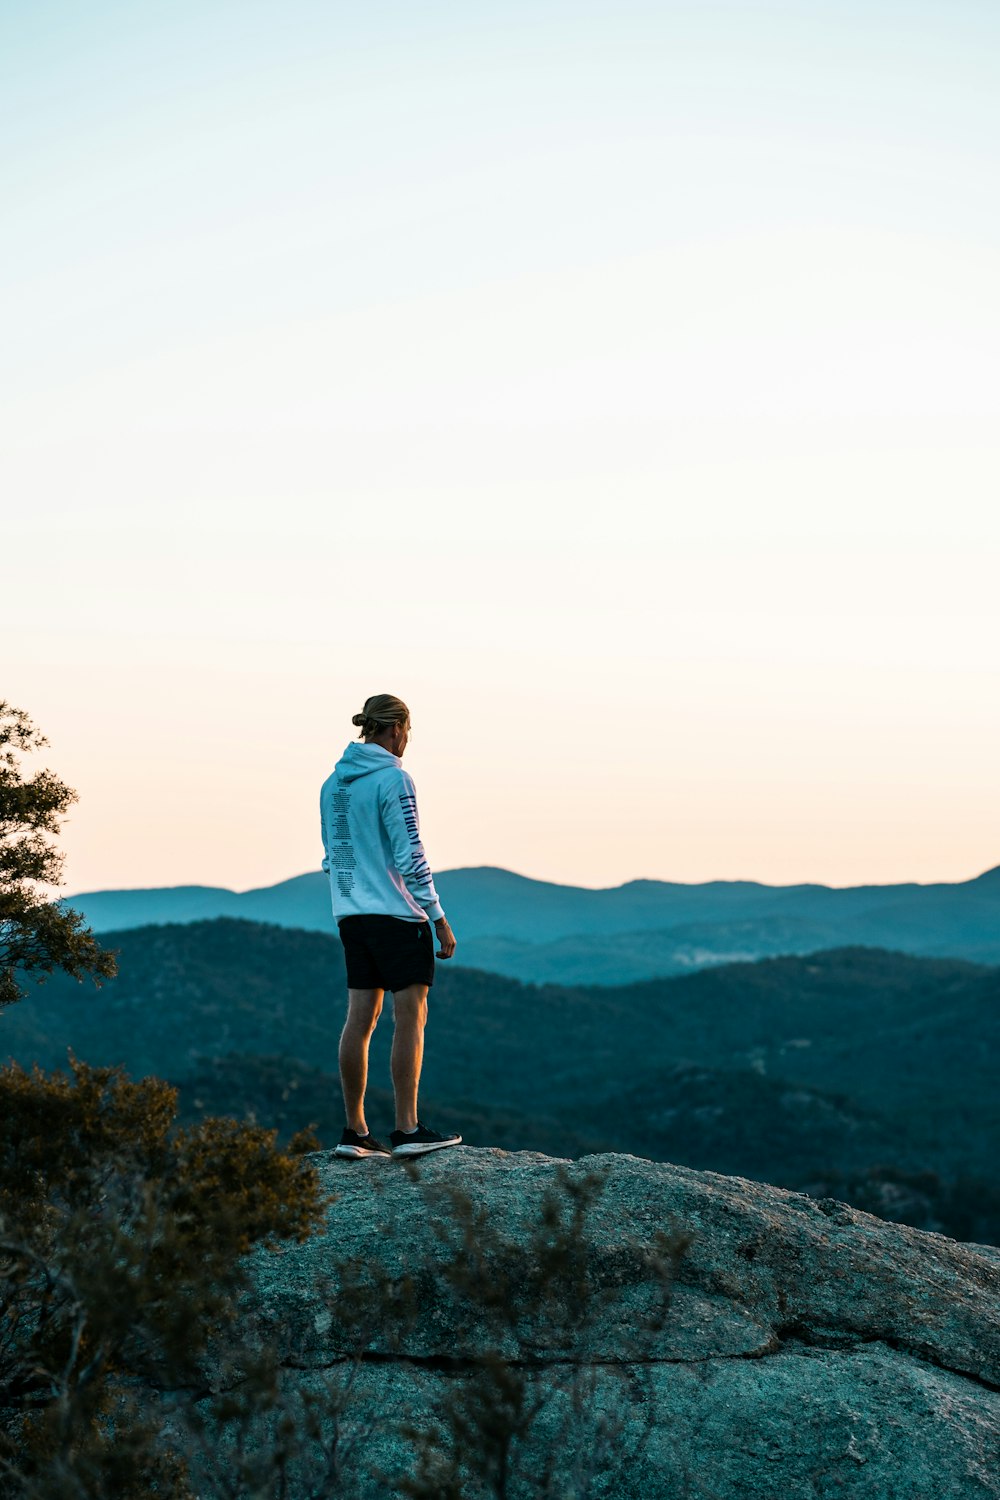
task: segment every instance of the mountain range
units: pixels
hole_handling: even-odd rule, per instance
[[[462,964],[531,982],[608,985],[689,973],[712,965],[852,945],[877,946],[921,956],[953,956],[988,964],[1000,963],[1000,865],[966,882],[832,887],[820,884],[775,886],[753,881],[716,881],[694,884],[639,880],[600,890],[553,884],[489,866],[447,870],[436,876],[438,890],[458,940]],[[62,903],[81,911],[96,932],[121,931],[140,926],[231,917],[318,932],[334,932],[327,878],[317,871],[247,892],[200,886],[83,892]]]
[[[1000,1242],[1000,1194],[994,1175],[1000,1148],[1000,968],[857,946],[704,968],[700,972],[612,987],[535,985],[441,961],[432,993],[421,1098],[423,1117],[438,1128],[458,1128],[469,1142],[575,1157],[594,1150],[624,1152],[838,1198],[887,1217],[979,1242]],[[178,1086],[182,1119],[214,1114],[250,1116],[285,1135],[313,1123],[324,1145],[336,1144],[343,1121],[336,1062],[346,985],[341,945],[335,936],[225,918],[123,931],[103,940],[119,952],[119,976],[101,989],[58,975],[0,1014],[0,1058],[65,1068],[68,1050],[95,1065],[123,1064],[133,1076],[155,1073]],[[391,1126],[388,1056],[391,1025],[388,1003],[372,1044],[369,1122],[378,1133]]]

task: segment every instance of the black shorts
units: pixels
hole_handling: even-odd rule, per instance
[[[356,989],[380,988],[395,992],[417,983],[430,986],[434,983],[434,939],[431,921],[411,921],[384,914],[359,914],[341,918],[338,927],[346,958],[348,988]]]

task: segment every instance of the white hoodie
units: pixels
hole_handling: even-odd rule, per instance
[[[379,745],[352,741],[321,788],[320,801],[322,839],[325,852],[322,867],[329,877],[334,918],[357,914],[386,914],[413,921],[436,920],[444,915],[420,839],[415,786],[398,757]]]

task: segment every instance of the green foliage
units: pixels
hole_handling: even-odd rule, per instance
[[[231,1120],[208,1120],[190,1129],[174,1129],[175,1090],[155,1078],[132,1083],[117,1069],[95,1069],[73,1060],[70,1074],[27,1073],[16,1065],[0,1070],[0,1401],[6,1421],[0,1434],[0,1474],[7,1476],[7,1493],[40,1497],[186,1496],[186,1462],[165,1442],[142,1397],[147,1388],[193,1388],[203,1383],[203,1361],[211,1345],[230,1336],[246,1281],[244,1258],[250,1247],[304,1239],[318,1224],[323,1206],[314,1169],[301,1154],[314,1143],[304,1138],[284,1153],[275,1148],[273,1133]]]
[[[0,1007],[23,996],[17,972],[49,974],[58,969],[79,978],[89,973],[97,982],[116,973],[114,957],[100,948],[79,914],[48,901],[39,888],[59,885],[63,859],[46,837],[59,831],[62,817],[77,796],[48,770],[41,769],[25,780],[18,758],[48,744],[24,712],[0,699]]]

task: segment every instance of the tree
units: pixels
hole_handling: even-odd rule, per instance
[[[315,1169],[302,1155],[317,1143],[304,1134],[279,1152],[273,1131],[230,1119],[208,1119],[189,1129],[174,1128],[176,1091],[154,1077],[131,1083],[120,1069],[94,1069],[73,1059],[70,1074],[0,1068],[0,1496],[44,1500],[193,1500],[187,1477],[192,1451],[165,1421],[173,1405],[182,1416],[205,1384],[204,1361],[211,1347],[237,1351],[241,1346],[238,1305],[247,1285],[246,1252],[308,1237],[322,1220],[324,1203]]]
[[[81,915],[46,898],[42,888],[60,884],[63,858],[46,837],[59,832],[62,818],[77,795],[49,770],[40,769],[29,778],[23,777],[18,755],[38,750],[48,743],[23,711],[0,699],[0,1007],[24,997],[17,973],[49,974],[59,968],[80,979],[89,973],[97,983],[116,974],[114,954],[101,950]]]

